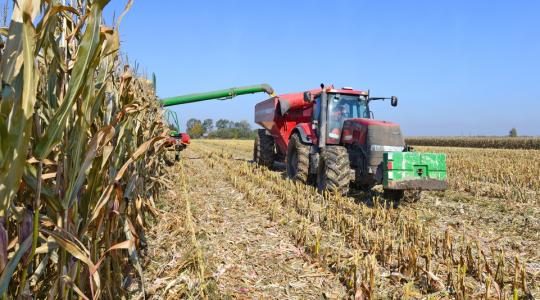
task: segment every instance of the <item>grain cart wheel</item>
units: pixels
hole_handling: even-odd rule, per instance
[[[273,136],[267,135],[265,129],[258,129],[254,144],[253,158],[254,162],[258,164],[269,168],[272,167],[274,160],[275,152],[274,148],[275,148]]]
[[[349,187],[351,179],[351,174],[348,150],[341,146],[328,146],[323,149],[320,155],[317,173],[317,187],[320,192],[328,190],[337,194],[346,195],[349,191]]]
[[[295,181],[298,181],[304,183],[309,183],[309,146],[302,143],[301,139],[297,133],[294,133],[290,138],[287,150],[286,161],[287,177]]]

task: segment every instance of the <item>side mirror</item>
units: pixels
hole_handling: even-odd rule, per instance
[[[307,91],[305,92],[304,93],[304,101],[306,102],[310,102],[312,101],[312,97],[311,92]]]
[[[396,107],[398,104],[398,98],[396,96],[392,96],[391,99],[391,106]]]

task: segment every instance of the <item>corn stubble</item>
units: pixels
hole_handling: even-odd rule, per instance
[[[162,181],[161,148],[166,130],[153,88],[145,79],[137,77],[122,63],[118,53],[119,45],[118,27],[123,14],[113,28],[102,25],[102,12],[108,0],[79,1],[73,6],[61,6],[58,1],[23,0],[16,3],[9,28],[0,30],[6,43],[0,61],[2,84],[0,107],[0,294],[3,299],[20,298],[118,298],[127,296],[127,284],[142,273],[137,249],[144,243],[145,216],[151,212]]]
[[[430,152],[443,152],[447,154],[447,163],[449,183],[452,190],[463,191],[475,196],[484,196],[505,199],[511,199],[521,203],[540,204],[540,167],[540,150],[485,149],[463,148],[454,147],[450,148],[421,146],[414,148],[419,151]]]
[[[536,289],[534,274],[527,273],[523,262],[517,257],[509,257],[501,250],[488,247],[469,235],[449,228],[444,231],[433,230],[413,212],[394,208],[382,200],[376,201],[373,207],[351,202],[349,198],[331,194],[319,195],[313,188],[282,179],[281,174],[246,162],[240,163],[232,158],[231,154],[223,151],[219,152],[200,144],[191,145],[206,156],[205,161],[211,168],[221,168],[225,179],[245,195],[248,200],[268,213],[270,217],[287,228],[292,237],[317,261],[338,275],[342,282],[348,289],[351,297],[358,299],[403,298],[423,298],[427,296],[433,299],[449,298],[466,299],[531,298],[530,286]]]
[[[426,152],[441,152],[447,154],[447,165],[449,185],[452,191],[462,191],[474,196],[479,196],[502,199],[510,199],[519,203],[532,204],[540,204],[540,168],[536,167],[540,164],[540,150],[492,149],[428,146],[414,147],[415,151]],[[205,147],[210,148],[218,152],[224,152],[232,154],[238,157],[251,158],[252,141],[212,140],[204,140]]]

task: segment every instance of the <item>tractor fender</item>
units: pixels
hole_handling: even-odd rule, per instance
[[[301,123],[296,125],[294,129],[292,130],[291,135],[296,132],[300,135],[301,141],[306,144],[313,144],[313,140],[312,139],[313,133],[308,123]]]

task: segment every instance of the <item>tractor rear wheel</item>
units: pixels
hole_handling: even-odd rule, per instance
[[[273,165],[275,154],[275,149],[274,140],[272,136],[266,134],[266,129],[258,129],[254,144],[254,148],[253,157],[254,162],[258,164],[269,168]]]
[[[295,181],[298,181],[304,183],[309,184],[309,146],[302,143],[301,139],[297,133],[294,133],[290,138],[287,150],[286,161],[287,177]]]
[[[317,173],[317,187],[320,192],[327,190],[337,194],[346,195],[349,191],[349,187],[351,179],[351,172],[348,152],[346,148],[341,146],[328,146],[323,149],[320,155]]]

